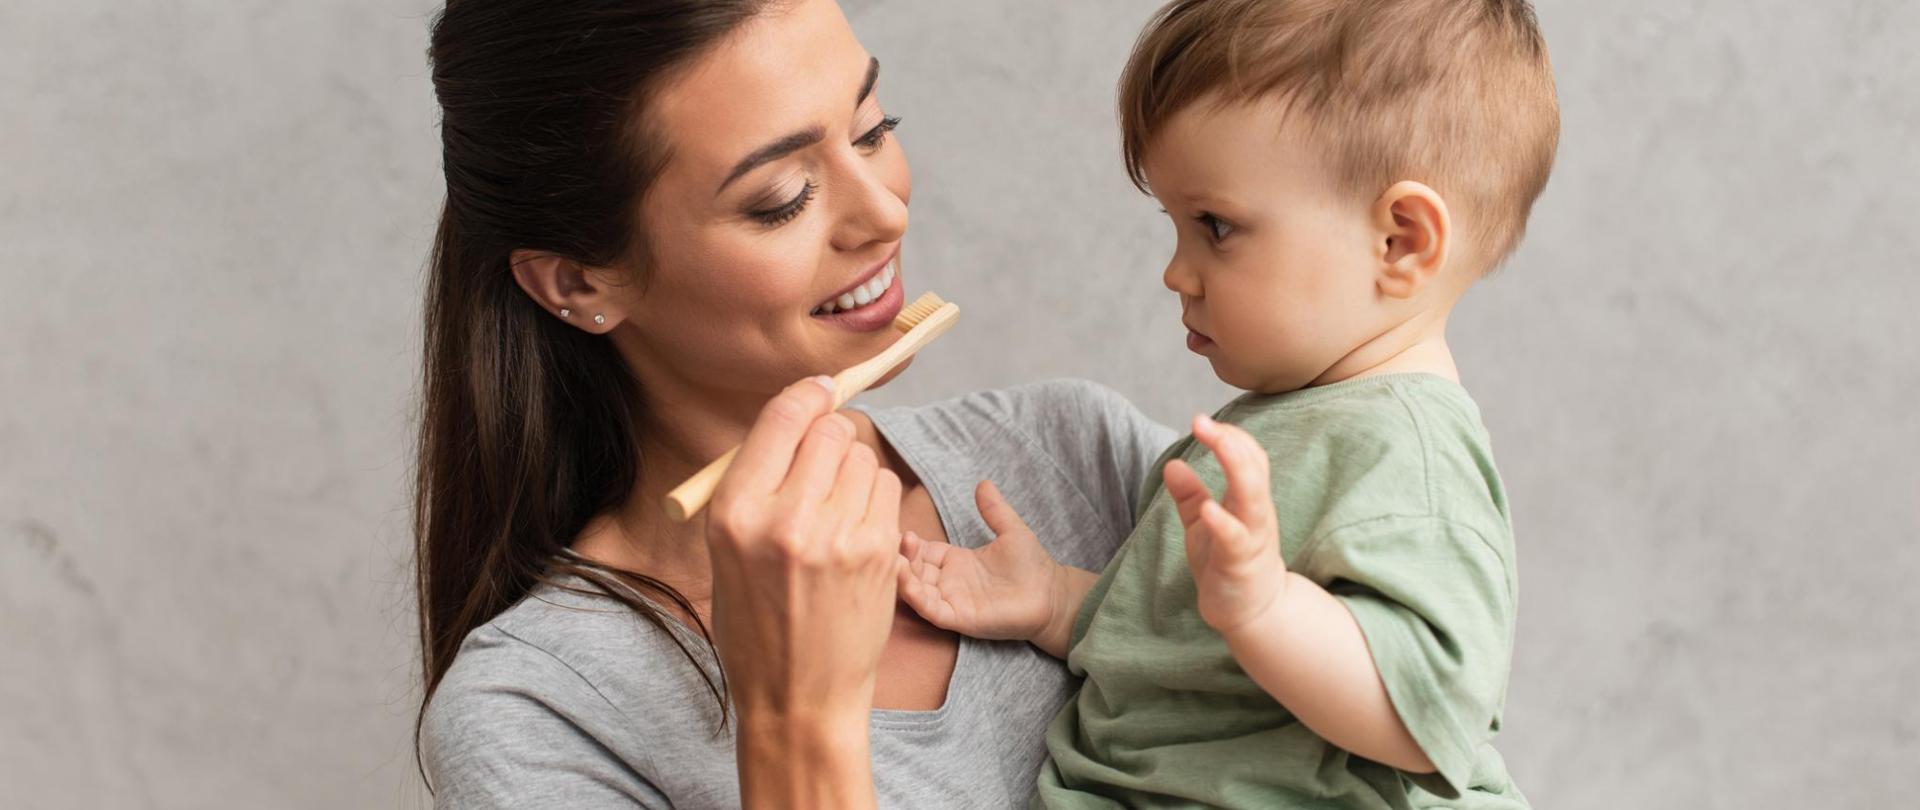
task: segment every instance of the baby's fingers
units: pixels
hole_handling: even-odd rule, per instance
[[[976,504],[984,521],[997,537],[1013,534],[1033,534],[1031,530],[994,484],[988,480],[982,480],[976,487]]]
[[[1191,528],[1199,518],[1202,504],[1211,500],[1211,496],[1195,471],[1184,461],[1175,458],[1163,467],[1163,482],[1169,494],[1174,500],[1183,525]]]
[[[903,564],[900,569],[897,591],[904,602],[925,620],[939,628],[965,633],[968,628],[959,627],[958,613],[938,584],[937,569],[923,564],[911,565]],[[910,569],[919,568],[918,572]]]
[[[936,586],[923,581],[906,565],[902,565],[899,574],[897,591],[901,599],[917,613],[931,623],[944,628],[951,620],[951,607],[942,599]]]
[[[1244,523],[1231,514],[1217,502],[1209,501],[1202,505],[1198,529],[1205,533],[1208,542],[1206,566],[1218,569],[1251,559],[1260,551],[1260,543]],[[1189,529],[1189,535],[1193,534],[1194,529]]]
[[[1213,451],[1221,465],[1227,480],[1227,491],[1222,500],[1226,510],[1245,523],[1258,526],[1268,523],[1272,514],[1272,494],[1269,477],[1269,461],[1265,451],[1249,433],[1236,426],[1217,422],[1206,416],[1200,416],[1195,419],[1194,436]]]
[[[916,569],[924,568],[935,571],[945,564],[947,555],[953,547],[948,544],[927,541],[910,530],[902,534],[901,552]]]

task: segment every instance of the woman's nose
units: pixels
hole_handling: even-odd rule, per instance
[[[889,177],[889,171],[905,172],[904,168],[893,170],[877,166],[855,164],[844,176],[844,190],[841,194],[840,223],[835,232],[835,247],[844,250],[854,250],[866,245],[898,241],[903,237],[908,225],[907,187],[911,180]]]

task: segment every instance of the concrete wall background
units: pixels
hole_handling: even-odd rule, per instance
[[[439,196],[435,119],[423,55],[430,3],[17,0],[0,7],[0,554],[0,805],[17,808],[414,806],[419,800],[408,746],[415,671],[407,595],[407,453],[421,266]],[[1782,0],[1542,0],[1541,11],[1556,57],[1566,132],[1557,174],[1514,266],[1476,293],[1456,320],[1455,349],[1491,425],[1516,508],[1524,572],[1521,633],[1502,749],[1535,805],[1557,809],[1893,806],[1920,756],[1920,712],[1906,687],[1920,682],[1920,416],[1920,338],[1910,216],[1920,205],[1920,5],[1896,0],[1805,3]],[[1229,395],[1180,345],[1174,304],[1157,283],[1169,226],[1120,175],[1110,102],[1122,56],[1154,0],[944,2],[867,0],[845,4],[863,40],[887,65],[883,93],[918,173],[908,258],[919,285],[970,305],[968,322],[877,400],[903,402],[1035,378],[1072,374],[1107,382],[1170,422]]]

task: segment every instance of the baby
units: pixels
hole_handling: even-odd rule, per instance
[[[1514,637],[1516,573],[1508,504],[1475,403],[1460,385],[1444,332],[1454,302],[1510,254],[1549,175],[1560,127],[1548,53],[1526,0],[1177,0],[1159,12],[1137,43],[1121,83],[1125,159],[1133,181],[1164,205],[1178,236],[1163,282],[1180,296],[1189,349],[1207,358],[1219,379],[1246,391],[1164,452],[1131,535],[1101,575],[1057,564],[998,493],[983,483],[978,500],[997,539],[975,551],[906,537],[902,597],[933,624],[982,638],[1031,640],[1086,680],[1049,730],[1038,807],[1183,806],[1393,808],[1526,808],[1490,741],[1500,726]]]

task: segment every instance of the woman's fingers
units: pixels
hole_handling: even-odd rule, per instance
[[[788,508],[803,508],[823,502],[832,490],[839,469],[845,460],[855,435],[855,427],[850,419],[835,412],[816,419],[806,432],[793,458],[792,464],[779,488]]]
[[[885,537],[900,536],[898,514],[903,491],[903,486],[898,476],[893,471],[882,468],[877,475],[865,511],[865,523],[870,528],[884,533]]]
[[[853,528],[863,521],[869,506],[879,471],[876,455],[870,447],[854,441],[846,450],[827,502],[832,514],[838,516],[837,525]]]
[[[722,483],[722,487],[744,492],[767,493],[776,490],[788,474],[796,449],[816,419],[832,410],[831,378],[822,376],[799,381],[789,386],[771,399],[762,409]]]

